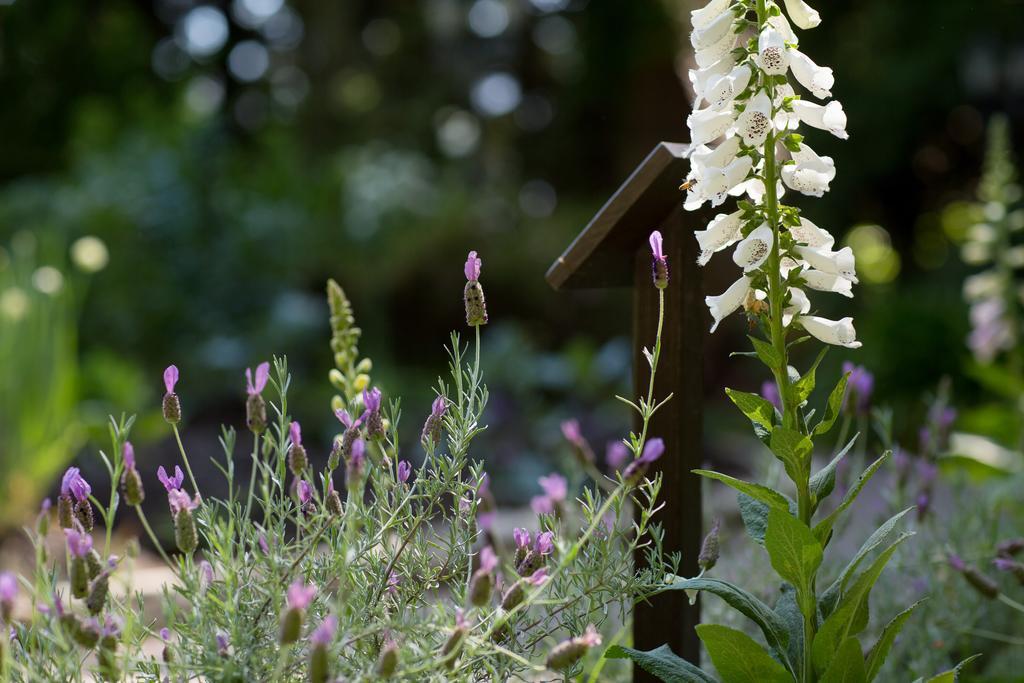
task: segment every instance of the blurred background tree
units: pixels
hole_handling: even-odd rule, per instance
[[[74,422],[84,435],[47,454],[27,441],[0,440],[0,460],[14,463],[46,457],[45,478],[102,428],[107,412],[141,411],[140,437],[164,435],[156,408],[162,367],[173,361],[182,369],[181,392],[192,428],[212,433],[221,421],[242,424],[242,368],[276,353],[287,354],[301,388],[294,412],[325,451],[335,427],[328,411],[326,278],[339,278],[352,299],[377,380],[388,393],[402,393],[409,435],[418,431],[449,328],[461,326],[461,264],[468,249],[480,251],[493,324],[486,332],[493,398],[487,456],[499,497],[523,499],[560,452],[559,421],[578,414],[595,445],[613,437],[629,417],[606,397],[629,386],[628,297],[612,291],[553,294],[542,280],[544,269],[655,142],[685,137],[688,12],[697,3],[674,1],[540,0],[271,0],[36,3],[8,0],[0,8],[0,127],[5,133],[0,165],[0,243],[10,264],[21,234],[55,246],[34,267],[65,263],[69,244],[93,235],[109,250],[109,266],[90,280],[65,279],[82,308],[73,315],[73,402],[52,440]],[[981,390],[960,372],[968,321],[959,289],[965,270],[952,247],[973,219],[966,207],[980,171],[985,122],[995,110],[1008,112],[1016,140],[1024,139],[1024,37],[1019,0],[914,4],[877,0],[832,0],[824,25],[804,37],[807,51],[842,74],[836,94],[849,112],[851,143],[814,139],[818,151],[843,159],[832,191],[810,216],[855,247],[863,283],[857,326],[866,348],[855,358],[877,374],[879,400],[904,408],[908,430],[921,410],[917,397],[943,373],[953,376],[958,398],[970,402]],[[715,409],[723,383],[754,390],[760,378],[724,378],[726,352],[738,344],[739,325],[709,343],[706,368],[714,458],[731,455]],[[18,358],[3,345],[5,388],[33,380],[12,374]],[[729,274],[708,270],[708,291],[720,291]],[[3,336],[17,331],[4,308]],[[5,407],[0,430],[16,424]]]

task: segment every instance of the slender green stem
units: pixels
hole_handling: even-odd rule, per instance
[[[1018,611],[1019,612],[1024,613],[1024,605],[1010,598],[1001,592],[998,597],[999,600],[1008,606]]]
[[[172,424],[172,429],[188,475],[193,487],[194,492],[198,493],[199,489],[188,459],[183,443],[181,439],[177,424]]]
[[[664,289],[659,288],[659,315],[654,346],[652,351],[651,370],[645,406],[641,414],[643,418],[643,424],[639,442],[634,455],[639,457],[646,440],[650,418],[652,417],[655,409],[653,405],[654,395],[655,377],[661,353],[661,346],[665,307],[665,293]]]
[[[166,553],[151,527],[141,505],[134,506],[134,508],[142,525],[148,536],[160,555],[171,569],[176,571],[176,567]]]

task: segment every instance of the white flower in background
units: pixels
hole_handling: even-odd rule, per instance
[[[691,23],[695,30],[705,28],[721,14],[729,8],[732,0],[712,0],[706,6],[700,9],[691,11]]]
[[[765,91],[761,91],[746,103],[746,107],[736,121],[737,130],[747,145],[754,146],[763,145],[772,127],[772,103]]]
[[[695,28],[691,34],[691,43],[695,50],[704,50],[719,42],[732,31],[732,25],[735,17],[731,10],[727,9],[713,18],[705,25],[699,28]]]
[[[760,34],[758,40],[758,54],[757,63],[763,72],[770,75],[781,75],[787,72],[790,62],[789,50],[786,45],[786,40],[782,33],[774,28],[765,28]]]
[[[786,10],[793,22],[798,27],[805,30],[814,28],[820,24],[821,20],[819,13],[802,0],[785,0]]]
[[[832,100],[825,105],[821,105],[801,100],[794,100],[792,104],[793,110],[800,121],[812,127],[827,131],[841,139],[849,139],[846,130],[847,118],[842,106],[838,101]]]
[[[968,336],[967,344],[976,358],[981,362],[986,363],[993,361],[999,352],[1013,348],[1016,342],[1014,333],[1006,318],[1006,304],[1001,298],[987,298],[976,302],[970,306],[969,317],[972,329]]]
[[[764,264],[770,254],[774,238],[773,232],[767,223],[763,223],[739,243],[733,255],[733,259],[736,264],[743,268],[746,274]]]
[[[696,146],[705,145],[723,135],[733,125],[733,115],[728,111],[719,111],[710,107],[692,112],[686,120],[691,132],[691,145]]]
[[[833,70],[828,67],[820,67],[803,53],[793,48],[790,52],[790,68],[794,76],[800,84],[814,95],[817,99],[825,99],[831,96],[831,89],[834,84]]]
[[[737,211],[730,214],[717,214],[713,220],[709,223],[706,229],[695,233],[701,252],[698,261],[698,265],[706,265],[713,254],[735,244],[742,238],[740,217],[742,212]]]
[[[797,320],[810,335],[825,343],[855,349],[861,347],[861,342],[856,340],[856,334],[851,317],[846,317],[836,321],[816,316],[800,316]]]
[[[705,297],[705,302],[710,311],[714,321],[711,332],[715,331],[721,321],[730,314],[739,309],[747,298],[751,291],[750,278],[744,275],[735,282],[722,295]]]
[[[783,182],[792,189],[806,195],[820,197],[829,190],[830,183],[835,177],[836,172],[833,159],[827,156],[823,157],[818,155],[807,145],[803,144],[798,151],[792,153],[792,158],[795,163],[785,165],[782,169],[781,174]]]

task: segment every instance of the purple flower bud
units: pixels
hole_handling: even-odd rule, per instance
[[[539,586],[546,582],[548,578],[548,567],[541,567],[530,576],[524,577],[525,581],[534,586]]]
[[[777,410],[782,410],[782,402],[778,387],[775,381],[771,380],[766,380],[762,383],[761,390],[761,396],[772,404]]]
[[[447,407],[447,402],[444,396],[439,395],[432,403],[431,412],[424,424],[421,435],[421,441],[425,444],[428,442],[436,444],[440,441],[441,431],[443,424],[442,419]]]
[[[312,503],[313,496],[312,487],[305,479],[300,479],[297,485],[297,491],[300,504],[304,509]]]
[[[557,504],[566,500],[568,491],[566,478],[556,473],[553,473],[549,475],[540,477],[538,481],[546,496],[552,500],[552,502]]]
[[[187,493],[180,489],[173,489],[168,492],[168,501],[172,514],[176,515],[182,511],[191,511],[196,509],[202,502],[200,494],[196,493],[194,497],[190,499]]]
[[[365,451],[366,445],[362,438],[357,438],[352,444],[350,459],[353,465],[361,468],[365,461]]]
[[[123,446],[122,454],[125,467],[129,470],[136,470],[136,464],[133,445],[128,441],[126,441]]]
[[[552,515],[555,511],[555,504],[553,500],[547,496],[542,495],[531,497],[530,506],[533,512],[537,515]]]
[[[336,634],[338,623],[337,617],[332,615],[325,618],[317,628],[313,632],[310,637],[310,641],[314,646],[327,647],[333,640]]]
[[[497,512],[492,510],[487,512],[478,512],[477,521],[478,526],[485,531],[491,531],[497,516]]]
[[[553,539],[554,533],[549,530],[538,535],[535,542],[534,551],[538,554],[544,556],[551,554],[553,552],[554,546]]]
[[[945,407],[939,415],[937,422],[940,429],[945,432],[952,426],[956,419],[957,415],[956,409],[952,407]]]
[[[210,562],[204,560],[199,563],[199,570],[205,587],[212,584],[214,580],[214,570]]]
[[[123,624],[119,616],[108,615],[106,619],[101,632],[101,636],[105,638],[118,638],[122,632]]]
[[[620,470],[627,462],[630,456],[630,452],[627,446],[620,441],[612,441],[607,444],[605,457],[608,467],[614,470]]]
[[[72,556],[79,558],[85,558],[92,549],[93,543],[92,537],[89,534],[81,532],[73,528],[64,530],[69,551]]]
[[[580,445],[583,441],[582,431],[578,420],[574,419],[569,419],[562,422],[560,426],[564,438],[573,445]]]
[[[403,460],[398,463],[397,473],[399,482],[406,483],[411,475],[412,467],[408,460]]]
[[[843,409],[851,409],[860,414],[866,414],[870,407],[870,401],[874,386],[874,377],[868,370],[849,361],[844,361],[842,369],[844,374],[849,373],[846,396],[844,396]],[[850,400],[854,402],[852,407],[847,407]]]
[[[336,417],[346,429],[357,429],[363,422],[363,416],[357,419],[353,419],[347,410],[342,409],[334,412]]]
[[[176,384],[179,379],[179,372],[177,367],[172,364],[165,369],[163,375],[163,379],[167,395],[168,394],[174,394]]]
[[[230,642],[226,633],[218,632],[215,637],[219,656],[224,657],[228,657],[230,653]]]
[[[302,445],[301,427],[299,421],[292,421],[289,428],[290,437],[293,445],[298,446]]]
[[[0,575],[0,620],[9,624],[14,603],[18,592],[18,585],[17,580],[14,574],[10,572],[2,572]]]
[[[662,289],[667,288],[669,277],[669,273],[667,259],[663,249],[663,239],[660,231],[657,230],[652,232],[649,238],[652,254],[652,278],[653,282],[657,288]]]
[[[310,584],[304,583],[300,580],[297,580],[288,587],[286,600],[289,609],[304,610],[308,608],[312,602],[317,592],[316,586]]]
[[[659,459],[664,452],[665,448],[662,438],[654,438],[647,441],[639,460],[646,464],[650,464]]]
[[[398,587],[401,583],[401,579],[399,575],[396,571],[392,570],[389,574],[386,584],[385,590],[391,595],[394,596],[398,594]]]
[[[91,487],[85,479],[81,475],[79,468],[75,467],[70,467],[65,473],[62,479],[61,492],[61,496],[73,496],[78,502],[86,502],[91,492]]]
[[[168,627],[164,627],[160,630],[159,635],[162,640],[166,642],[170,641],[171,637],[171,633]]]
[[[258,541],[260,547],[262,551],[265,555],[270,555],[270,548],[265,534],[260,534]]]
[[[160,466],[157,471],[157,477],[169,494],[172,491],[181,489],[182,484],[184,480],[184,474],[179,466],[175,466],[175,474],[173,478],[169,477],[164,467]]]
[[[258,365],[255,372],[255,380],[253,374],[250,368],[246,369],[245,374],[247,385],[247,392],[250,397],[262,393],[268,381],[269,377],[270,366],[267,361]]]
[[[465,276],[468,282],[478,281],[481,275],[482,261],[478,256],[476,251],[470,251],[467,258],[464,269]]]
[[[531,543],[531,535],[528,530],[521,528],[514,528],[513,533],[514,542],[517,549],[527,549]]]
[[[1024,538],[1012,538],[999,542],[996,547],[997,554],[1005,556],[1012,556],[1024,550]]]
[[[948,553],[948,561],[950,565],[953,569],[957,571],[962,572],[966,570],[966,565],[962,558],[958,554],[954,553]]]
[[[363,391],[363,399],[366,410],[372,413],[377,412],[381,409],[382,398],[382,394],[379,388],[374,387]]]
[[[480,559],[479,568],[483,571],[489,573],[493,571],[498,566],[498,559],[493,549],[489,546],[485,546],[480,553]]]

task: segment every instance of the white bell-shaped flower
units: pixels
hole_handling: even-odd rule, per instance
[[[721,295],[705,297],[705,302],[710,311],[714,321],[710,331],[714,332],[723,319],[738,309],[747,298],[750,291],[750,278],[744,274]]]
[[[826,99],[831,97],[831,89],[834,84],[834,74],[831,68],[818,66],[806,55],[797,49],[790,49],[790,68],[797,81],[813,95],[819,99]]]
[[[730,7],[732,0],[711,0],[705,6],[699,9],[691,11],[691,23],[694,29],[704,29]]]
[[[834,237],[827,231],[819,227],[809,220],[801,216],[799,226],[790,227],[789,232],[799,244],[818,249],[831,249],[834,244]]]
[[[712,207],[717,207],[725,201],[731,189],[744,180],[752,167],[752,160],[748,155],[734,159],[724,168],[704,168],[688,192],[684,205],[685,210],[694,210],[700,206],[706,201],[710,202]]]
[[[791,287],[788,290],[790,296],[790,300],[783,310],[783,326],[788,327],[791,323],[794,317],[808,313],[811,307],[811,303],[805,292],[799,288]]]
[[[855,283],[859,281],[856,275],[855,262],[855,256],[850,246],[844,247],[837,251],[832,251],[828,248],[817,248],[806,246],[797,246],[796,251],[811,267],[823,272],[835,274]]]
[[[851,281],[834,273],[823,272],[816,270],[805,270],[801,272],[801,277],[806,281],[806,285],[812,289],[819,291],[826,292],[837,293],[848,298],[853,298],[852,285]]]
[[[705,93],[708,91],[709,83],[716,81],[730,72],[735,66],[734,60],[730,58],[724,58],[705,68],[697,69],[689,69],[688,76],[695,95],[694,100],[695,105],[705,98]]]
[[[971,302],[1001,295],[1002,283],[1002,279],[997,271],[993,270],[989,270],[969,276],[964,280],[963,291],[964,296],[967,301]]]
[[[708,48],[719,42],[722,38],[732,32],[732,28],[735,18],[731,10],[727,10],[722,12],[703,27],[694,29],[691,34],[691,43],[696,50],[703,50]]]
[[[766,27],[760,32],[758,40],[758,56],[756,61],[761,70],[770,75],[781,75],[787,72],[790,62],[789,50],[786,45],[786,41],[784,35],[773,27]]]
[[[709,107],[692,112],[687,119],[687,124],[691,132],[691,144],[695,147],[709,143],[721,136],[733,125],[732,113],[728,111],[717,111]]]
[[[717,214],[709,223],[705,229],[694,233],[702,253],[698,258],[698,264],[703,266],[708,263],[712,255],[736,243],[742,238],[741,229],[741,211],[737,211],[730,214]]]
[[[789,22],[784,15],[780,14],[773,16],[769,16],[766,20],[766,25],[771,28],[780,33],[784,40],[788,44],[792,44],[797,42],[797,38]]]
[[[696,50],[695,53],[695,61],[700,69],[708,68],[717,62],[727,57],[732,50],[736,47],[737,41],[737,35],[730,30],[725,33],[718,41],[705,48]]]
[[[819,13],[802,0],[785,0],[786,10],[794,24],[801,29],[810,29],[819,25],[821,21]]]
[[[846,317],[836,321],[816,316],[800,316],[797,320],[808,333],[824,343],[855,349],[861,347],[861,343],[857,341],[852,317]]]
[[[847,118],[842,106],[838,101],[832,100],[825,105],[821,105],[801,100],[794,100],[792,104],[793,110],[796,115],[803,123],[819,129],[828,131],[840,139],[847,139],[848,135],[846,131]]]
[[[745,273],[749,272],[758,268],[765,262],[770,254],[774,239],[774,233],[767,223],[763,224],[754,230],[738,244],[733,254],[733,260],[738,266],[742,267]]]
[[[751,68],[745,64],[734,67],[728,74],[709,80],[703,97],[713,109],[721,109],[732,103],[735,97],[745,90],[751,78]]]
[[[764,143],[772,127],[771,110],[771,102],[767,94],[762,90],[747,101],[744,111],[740,114],[736,121],[737,130],[747,145],[754,146],[759,146]]]
[[[700,175],[706,168],[721,168],[729,164],[737,155],[740,149],[739,139],[735,136],[729,136],[714,148],[704,145],[694,150],[691,156],[691,165]]]
[[[782,179],[788,187],[805,195],[820,197],[829,190],[830,182],[834,179],[836,171],[833,159],[827,156],[823,157],[818,155],[807,144],[802,144],[799,150],[792,153],[792,158],[796,163],[783,166],[781,172]]]

